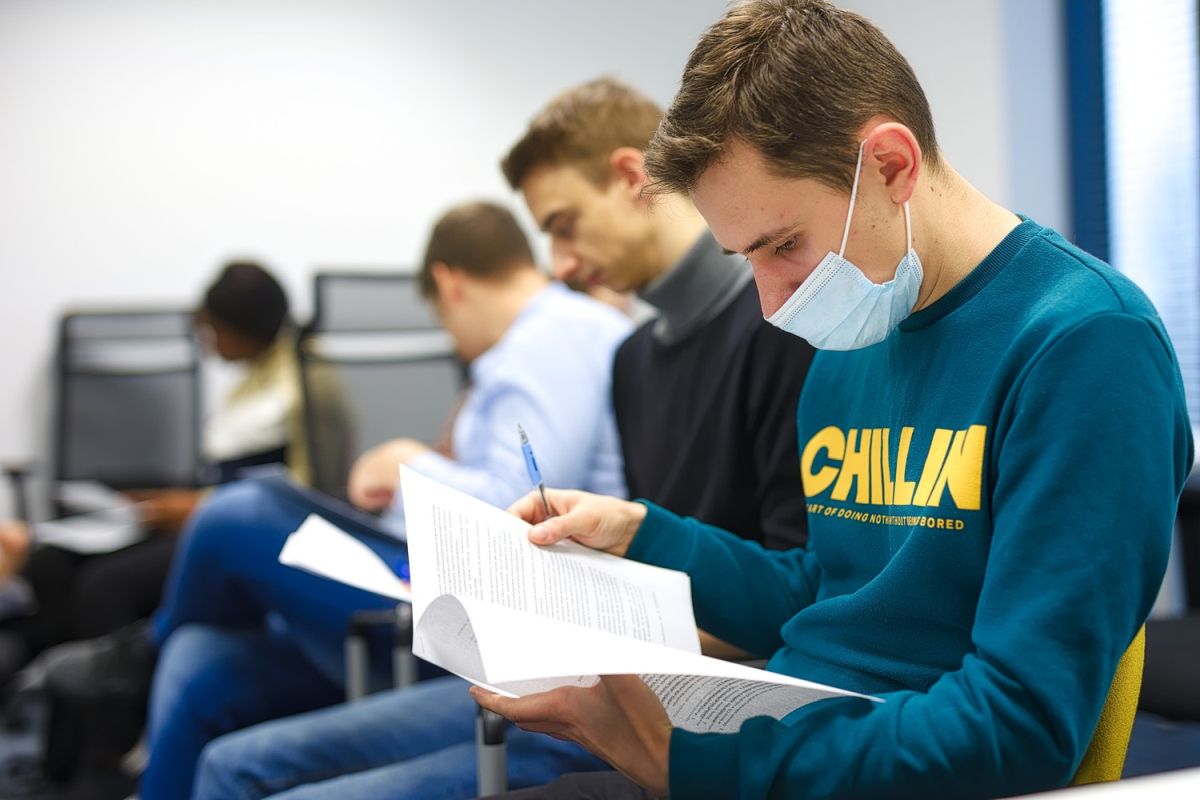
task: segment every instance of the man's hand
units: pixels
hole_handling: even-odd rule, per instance
[[[540,494],[534,491],[514,503],[507,511],[534,525],[529,534],[529,540],[538,545],[548,545],[569,538],[591,548],[623,557],[648,511],[644,505],[606,496],[571,490],[546,490],[546,497],[553,516],[547,519]]]
[[[22,567],[27,559],[30,543],[30,538],[27,527],[22,523],[14,521],[0,522],[0,583],[15,575]]]
[[[199,489],[168,489],[134,490],[126,492],[126,496],[137,505],[137,511],[140,521],[148,527],[160,532],[177,533],[183,526],[189,516],[199,504],[204,494]]]
[[[730,661],[743,661],[753,659],[754,655],[733,645],[728,643],[701,629],[697,629],[702,654],[714,658]]]
[[[398,466],[408,462],[431,449],[414,439],[401,438],[388,441],[368,450],[357,459],[351,470],[348,485],[348,497],[353,504],[367,511],[380,511],[392,503],[399,484]]]
[[[480,705],[510,720],[523,729],[548,734],[558,739],[574,741],[609,763],[629,778],[657,796],[664,797],[668,794],[668,761],[672,725],[659,700],[640,678],[631,675],[603,676],[597,684],[589,688],[565,687],[517,699],[503,697],[474,686],[469,692]]]

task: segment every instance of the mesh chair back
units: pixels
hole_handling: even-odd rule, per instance
[[[462,368],[454,356],[449,337],[439,332],[400,331],[389,334],[322,334],[310,331],[301,340],[300,362],[304,379],[306,420],[309,433],[315,486],[337,496],[343,495],[352,459],[367,449],[394,437],[410,437],[429,443],[436,441],[463,382]],[[321,433],[335,418],[350,432],[348,446],[329,447],[330,440]]]
[[[316,274],[314,280],[314,317],[311,328],[324,333],[343,332],[358,332],[437,329],[439,325],[430,308],[421,296],[417,279],[411,274],[395,272],[375,272],[325,271]]]
[[[201,424],[200,351],[189,312],[176,310],[69,312],[61,321],[57,355],[57,415],[54,477],[60,480],[96,480],[118,489],[197,485],[201,475]]]

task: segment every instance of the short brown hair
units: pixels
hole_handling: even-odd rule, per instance
[[[657,103],[629,86],[610,77],[602,77],[571,89],[554,98],[532,121],[527,131],[502,160],[501,169],[510,185],[515,191],[534,168],[546,165],[569,165],[577,167],[587,179],[600,186],[607,184],[609,155],[621,146],[645,150],[659,125],[663,110]]]
[[[685,192],[694,188],[698,179],[721,155],[731,138],[741,139],[762,153],[772,171],[782,177],[812,178],[838,190],[850,190],[857,157],[859,129],[875,115],[885,115],[905,125],[914,133],[929,168],[937,170],[939,157],[929,103],[910,65],[878,28],[858,14],[839,9],[824,0],[748,0],[733,7],[704,33],[687,62],[678,92],[647,151],[646,166],[655,190]]]
[[[418,277],[422,294],[428,301],[437,297],[437,287],[432,275],[432,266],[437,263],[443,263],[478,278],[504,278],[517,269],[534,266],[534,258],[527,237],[510,211],[501,205],[488,202],[471,202],[454,207],[446,212],[433,227]]]

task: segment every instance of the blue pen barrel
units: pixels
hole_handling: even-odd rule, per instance
[[[545,495],[544,483],[533,453],[531,444],[522,427],[517,425],[521,443],[521,447],[529,477],[534,487],[540,494],[545,512],[547,517],[551,516],[550,508]]]
[[[531,446],[527,443],[523,443],[522,449],[530,479],[535,486],[542,483],[542,478],[535,458]]]

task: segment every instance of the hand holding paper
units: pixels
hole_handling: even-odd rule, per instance
[[[639,677],[628,675],[603,676],[595,685],[586,688],[566,687],[517,699],[500,696],[477,687],[471,689],[472,696],[480,705],[510,720],[523,729],[543,733],[577,742],[615,767],[656,796],[665,797],[668,792],[668,759],[672,723],[655,695]]]

